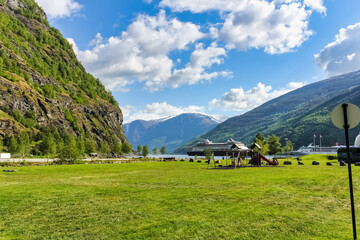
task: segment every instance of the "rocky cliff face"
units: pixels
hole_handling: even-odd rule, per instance
[[[6,4],[9,9],[9,10],[16,11],[20,9],[30,10],[34,10],[34,12],[35,14],[40,16],[44,19],[47,20],[47,18],[45,12],[38,8],[30,8],[29,5],[18,0],[5,0],[3,4]]]
[[[12,82],[0,76],[0,105],[3,111],[11,115],[12,112],[18,111],[21,115],[26,116],[27,112],[32,111],[35,113],[37,123],[41,126],[53,126],[60,129],[64,129],[77,135],[81,135],[80,128],[86,133],[92,133],[93,137],[100,139],[106,138],[105,130],[114,132],[121,138],[123,134],[122,127],[122,114],[120,109],[103,100],[99,99],[97,103],[83,105],[75,103],[69,95],[65,94],[60,94],[54,99],[46,98],[37,91],[33,89],[24,81]],[[17,134],[27,130],[22,124],[17,124],[15,118],[8,117],[0,120],[0,126],[14,126],[10,128],[0,127],[0,133]],[[67,109],[80,129],[74,129],[71,122],[65,115]]]
[[[63,38],[58,30],[49,26],[44,12],[31,0],[0,0],[0,136],[12,135],[17,136],[24,132],[37,134],[45,128],[55,128],[78,137],[86,137],[101,142],[106,142],[110,144],[116,139],[120,142],[126,142],[122,125],[123,118],[122,113],[111,93],[107,92],[99,80],[87,73],[76,57],[69,43]]]

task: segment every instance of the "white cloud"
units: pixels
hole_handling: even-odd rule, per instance
[[[94,39],[90,41],[89,46],[94,46],[102,44],[104,40],[102,36],[101,37],[101,33],[97,33]]]
[[[124,106],[120,106],[122,112],[123,118],[124,123],[128,123],[134,120],[128,120],[132,118],[130,117],[132,112],[137,110],[136,109],[134,106],[130,105],[122,105]]]
[[[202,80],[210,80],[219,76],[231,76],[231,73],[226,71],[220,72],[216,72],[208,73],[204,70],[210,67],[215,64],[223,64],[223,59],[219,56],[226,56],[226,52],[225,49],[217,47],[215,43],[214,43],[205,50],[203,44],[198,44],[195,51],[191,54],[191,60],[184,69],[174,70],[173,74],[171,78],[171,83],[172,87],[178,87],[184,84],[188,84],[192,85]]]
[[[73,0],[54,0],[56,1],[48,0],[35,0],[39,5],[39,6],[43,8],[49,18],[60,18],[69,17],[73,14],[79,12],[82,8],[83,6],[77,2]]]
[[[291,82],[287,84],[287,89],[290,91],[294,90],[298,88],[300,88],[306,85],[304,82]]]
[[[181,22],[174,18],[170,19],[165,16],[165,11],[161,10],[158,16],[139,15],[135,21],[129,25],[127,30],[117,37],[111,37],[105,41],[99,33],[91,43],[97,44],[91,49],[80,51],[73,40],[70,40],[79,59],[85,66],[88,71],[102,80],[106,87],[113,91],[122,90],[123,87],[135,81],[144,82],[148,91],[153,92],[165,87],[171,87],[175,88],[184,84],[193,84],[202,80],[208,80],[212,78],[228,74],[227,72],[213,73],[207,73],[206,70],[214,64],[222,63],[221,57],[226,55],[225,50],[218,47],[214,44],[205,49],[199,46],[192,54],[191,61],[184,69],[174,69],[175,62],[167,56],[175,50],[188,51],[190,46],[206,35],[199,31],[200,26],[187,22]]]
[[[321,13],[326,14],[326,8],[323,4],[323,1],[321,0],[304,0],[304,4],[312,9]]]
[[[247,6],[243,11],[229,14],[226,18],[224,25],[219,31],[219,38],[227,42],[235,47],[239,50],[245,50],[251,48],[264,48],[265,53],[274,54],[279,54],[291,51],[300,46],[313,33],[308,28],[308,19],[311,12],[302,7],[300,3],[283,4],[279,8],[275,8],[275,4],[263,2]]]
[[[265,4],[269,3],[270,4],[281,5],[285,4],[300,3],[301,5],[301,1],[297,0],[276,0],[272,1],[252,0],[205,0],[162,0],[159,5],[161,7],[169,7],[172,11],[176,12],[180,12],[189,11],[193,13],[201,13],[209,11],[230,12],[240,12],[252,5]],[[323,0],[304,0],[302,5],[303,5],[317,11],[322,12],[326,11],[326,9],[323,5]]]
[[[335,41],[330,43],[322,49],[319,53],[314,55],[317,64],[319,68],[323,69],[327,72],[329,76],[332,76],[353,71],[360,69],[360,22],[353,25],[350,25],[346,28],[339,29],[339,33],[335,37]]]
[[[235,47],[239,50],[245,50],[251,48],[264,48],[265,53],[274,54],[279,54],[292,51],[297,48],[312,35],[312,31],[308,29],[308,20],[314,10],[325,13],[326,9],[323,5],[321,0],[303,1],[305,2],[288,0],[276,1],[250,0],[210,0],[162,0],[159,5],[162,7],[168,7],[177,12],[188,11],[195,13],[200,13],[208,11],[218,11],[224,20],[224,24],[220,24],[219,29],[214,27],[210,28],[209,36],[215,37],[226,42],[229,48]]]
[[[230,92],[226,92],[220,99],[214,99],[208,103],[211,108],[230,109],[236,111],[248,111],[255,108],[268,101],[275,98],[301,87],[306,84],[299,82],[292,82],[287,85],[287,87],[279,90],[272,90],[272,86],[267,86],[259,82],[256,87],[246,91],[242,88],[238,88],[230,89]]]
[[[123,112],[124,120],[125,124],[138,119],[145,120],[151,120],[164,118],[168,117],[172,117],[184,113],[204,113],[204,107],[191,105],[186,107],[181,106],[177,107],[164,102],[160,103],[156,102],[151,104],[147,104],[144,109],[138,109],[132,105],[120,106]]]
[[[168,7],[172,9],[172,11],[178,12],[189,11],[195,13],[200,13],[208,11],[216,10],[217,11],[237,11],[243,8],[247,1],[240,0],[230,0],[226,1],[220,0],[210,0],[212,1],[206,0],[162,0],[159,5],[161,7]]]
[[[357,54],[354,53],[350,54],[346,56],[348,60],[348,61],[352,61],[356,55]]]

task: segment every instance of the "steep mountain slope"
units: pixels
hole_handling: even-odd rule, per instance
[[[124,124],[124,132],[129,142],[133,143],[134,148],[135,147],[140,144],[135,145],[137,144],[135,143],[142,142],[143,137],[145,137],[147,129],[162,122],[166,120],[167,119],[157,119],[155,120],[136,120],[126,124]]]
[[[294,142],[295,148],[312,142],[314,134],[323,136],[322,141],[322,145],[331,145],[335,142],[340,142],[344,143],[344,135],[343,131],[336,128],[331,122],[330,115],[333,108],[339,103],[350,102],[360,106],[360,71],[354,72],[334,77],[308,85],[272,100],[262,105],[257,108],[242,115],[233,117],[220,124],[215,128],[200,137],[189,142],[178,151],[184,151],[187,145],[191,145],[202,139],[207,138],[214,141],[224,141],[230,138],[242,141],[247,144],[251,143],[257,133],[261,132],[266,136],[274,134],[280,137],[282,143],[284,143],[286,138]],[[356,128],[350,132],[350,138],[355,138],[359,128]],[[315,141],[319,142],[319,138]]]
[[[48,132],[64,132],[84,140],[96,142],[98,147],[103,143],[112,146],[127,141],[123,133],[122,124],[123,119],[121,111],[110,92],[106,91],[100,81],[87,73],[76,57],[71,46],[58,30],[50,26],[42,9],[32,0],[0,0],[0,137],[4,138],[5,143],[12,136],[19,136],[25,132],[29,134],[33,141],[41,141],[44,134]]]
[[[181,114],[175,117],[168,119],[162,119],[149,121],[137,120],[124,125],[124,132],[130,143],[135,147],[138,145],[143,145],[147,144],[150,150],[157,146],[158,150],[162,146],[166,146],[167,152],[171,152],[189,140],[214,128],[219,123],[211,117],[200,114],[187,113],[185,114]]]

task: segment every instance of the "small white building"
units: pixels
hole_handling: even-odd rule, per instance
[[[11,153],[0,153],[0,159],[10,159],[11,157]]]

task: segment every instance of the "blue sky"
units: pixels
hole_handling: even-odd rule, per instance
[[[241,114],[254,108],[265,102],[304,85],[336,75],[360,69],[360,0],[275,0],[271,1],[255,0],[108,0],[101,1],[93,0],[36,0],[47,14],[51,25],[59,29],[72,45],[78,58],[89,72],[102,81],[107,89],[111,90],[123,112],[125,123],[137,119],[155,119],[175,115],[186,112],[198,112],[213,115],[225,115],[229,117]]]

